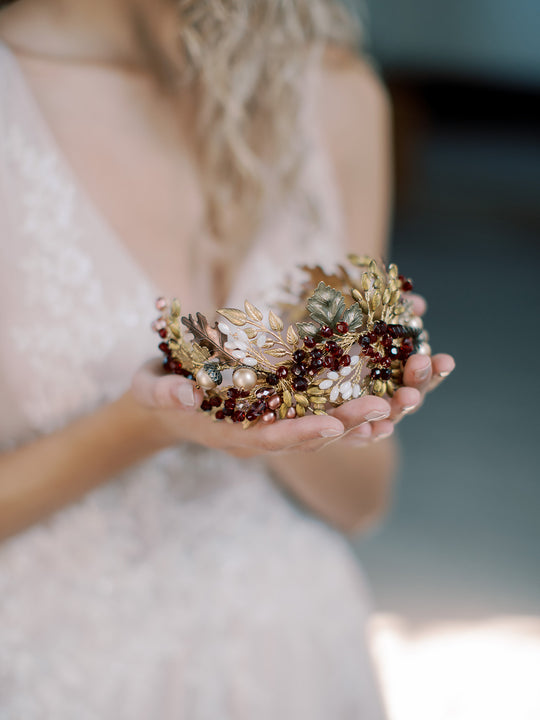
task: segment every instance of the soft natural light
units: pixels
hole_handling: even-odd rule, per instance
[[[540,618],[502,617],[476,622],[449,622],[414,628],[395,616],[378,615],[373,621],[373,643],[386,697],[390,720],[540,720]]]

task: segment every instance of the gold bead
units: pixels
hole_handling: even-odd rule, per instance
[[[233,374],[233,383],[237,389],[250,390],[256,385],[257,379],[257,375],[255,371],[246,367],[242,367],[235,370]]]

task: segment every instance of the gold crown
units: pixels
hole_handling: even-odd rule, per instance
[[[308,278],[295,297],[297,303],[280,303],[279,314],[271,310],[264,313],[246,299],[244,309],[226,308],[217,311],[222,318],[211,326],[202,314],[182,316],[179,302],[159,298],[155,305],[162,314],[152,325],[161,338],[159,348],[164,354],[164,370],[192,379],[205,393],[200,408],[217,420],[243,423],[244,428],[257,421],[268,422],[312,413],[320,415],[348,400],[366,395],[391,396],[402,385],[404,364],[412,353],[431,354],[421,318],[415,315],[409,293],[413,288],[412,281],[399,274],[396,264],[386,266],[366,256],[348,255],[349,269],[341,264],[333,274],[326,274],[321,267],[300,267]]]

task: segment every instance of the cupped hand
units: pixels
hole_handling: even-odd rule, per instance
[[[182,442],[192,442],[228,452],[234,455],[244,457],[262,454],[284,452],[309,446],[343,435],[345,428],[339,417],[308,415],[301,418],[279,420],[271,424],[259,422],[247,430],[240,425],[224,421],[216,422],[198,408],[204,396],[194,382],[180,376],[163,374],[160,360],[153,360],[142,366],[133,378],[130,392],[136,402],[148,410],[148,422],[160,428],[164,447]]]

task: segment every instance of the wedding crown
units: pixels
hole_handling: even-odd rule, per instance
[[[226,308],[217,311],[222,318],[211,326],[202,314],[182,316],[179,302],[159,298],[155,305],[162,314],[152,325],[160,337],[159,349],[164,353],[163,370],[192,379],[205,393],[200,408],[215,419],[242,423],[244,427],[259,421],[267,423],[312,413],[320,415],[350,399],[370,394],[391,397],[402,384],[404,363],[412,353],[432,354],[420,316],[415,315],[409,293],[413,288],[411,280],[400,275],[395,264],[386,266],[366,256],[348,255],[349,271],[341,264],[333,274],[326,274],[321,267],[300,267],[308,278],[295,296],[297,303],[280,303],[280,314],[287,318],[287,330],[281,317],[272,310],[264,313],[246,299],[244,309]]]

